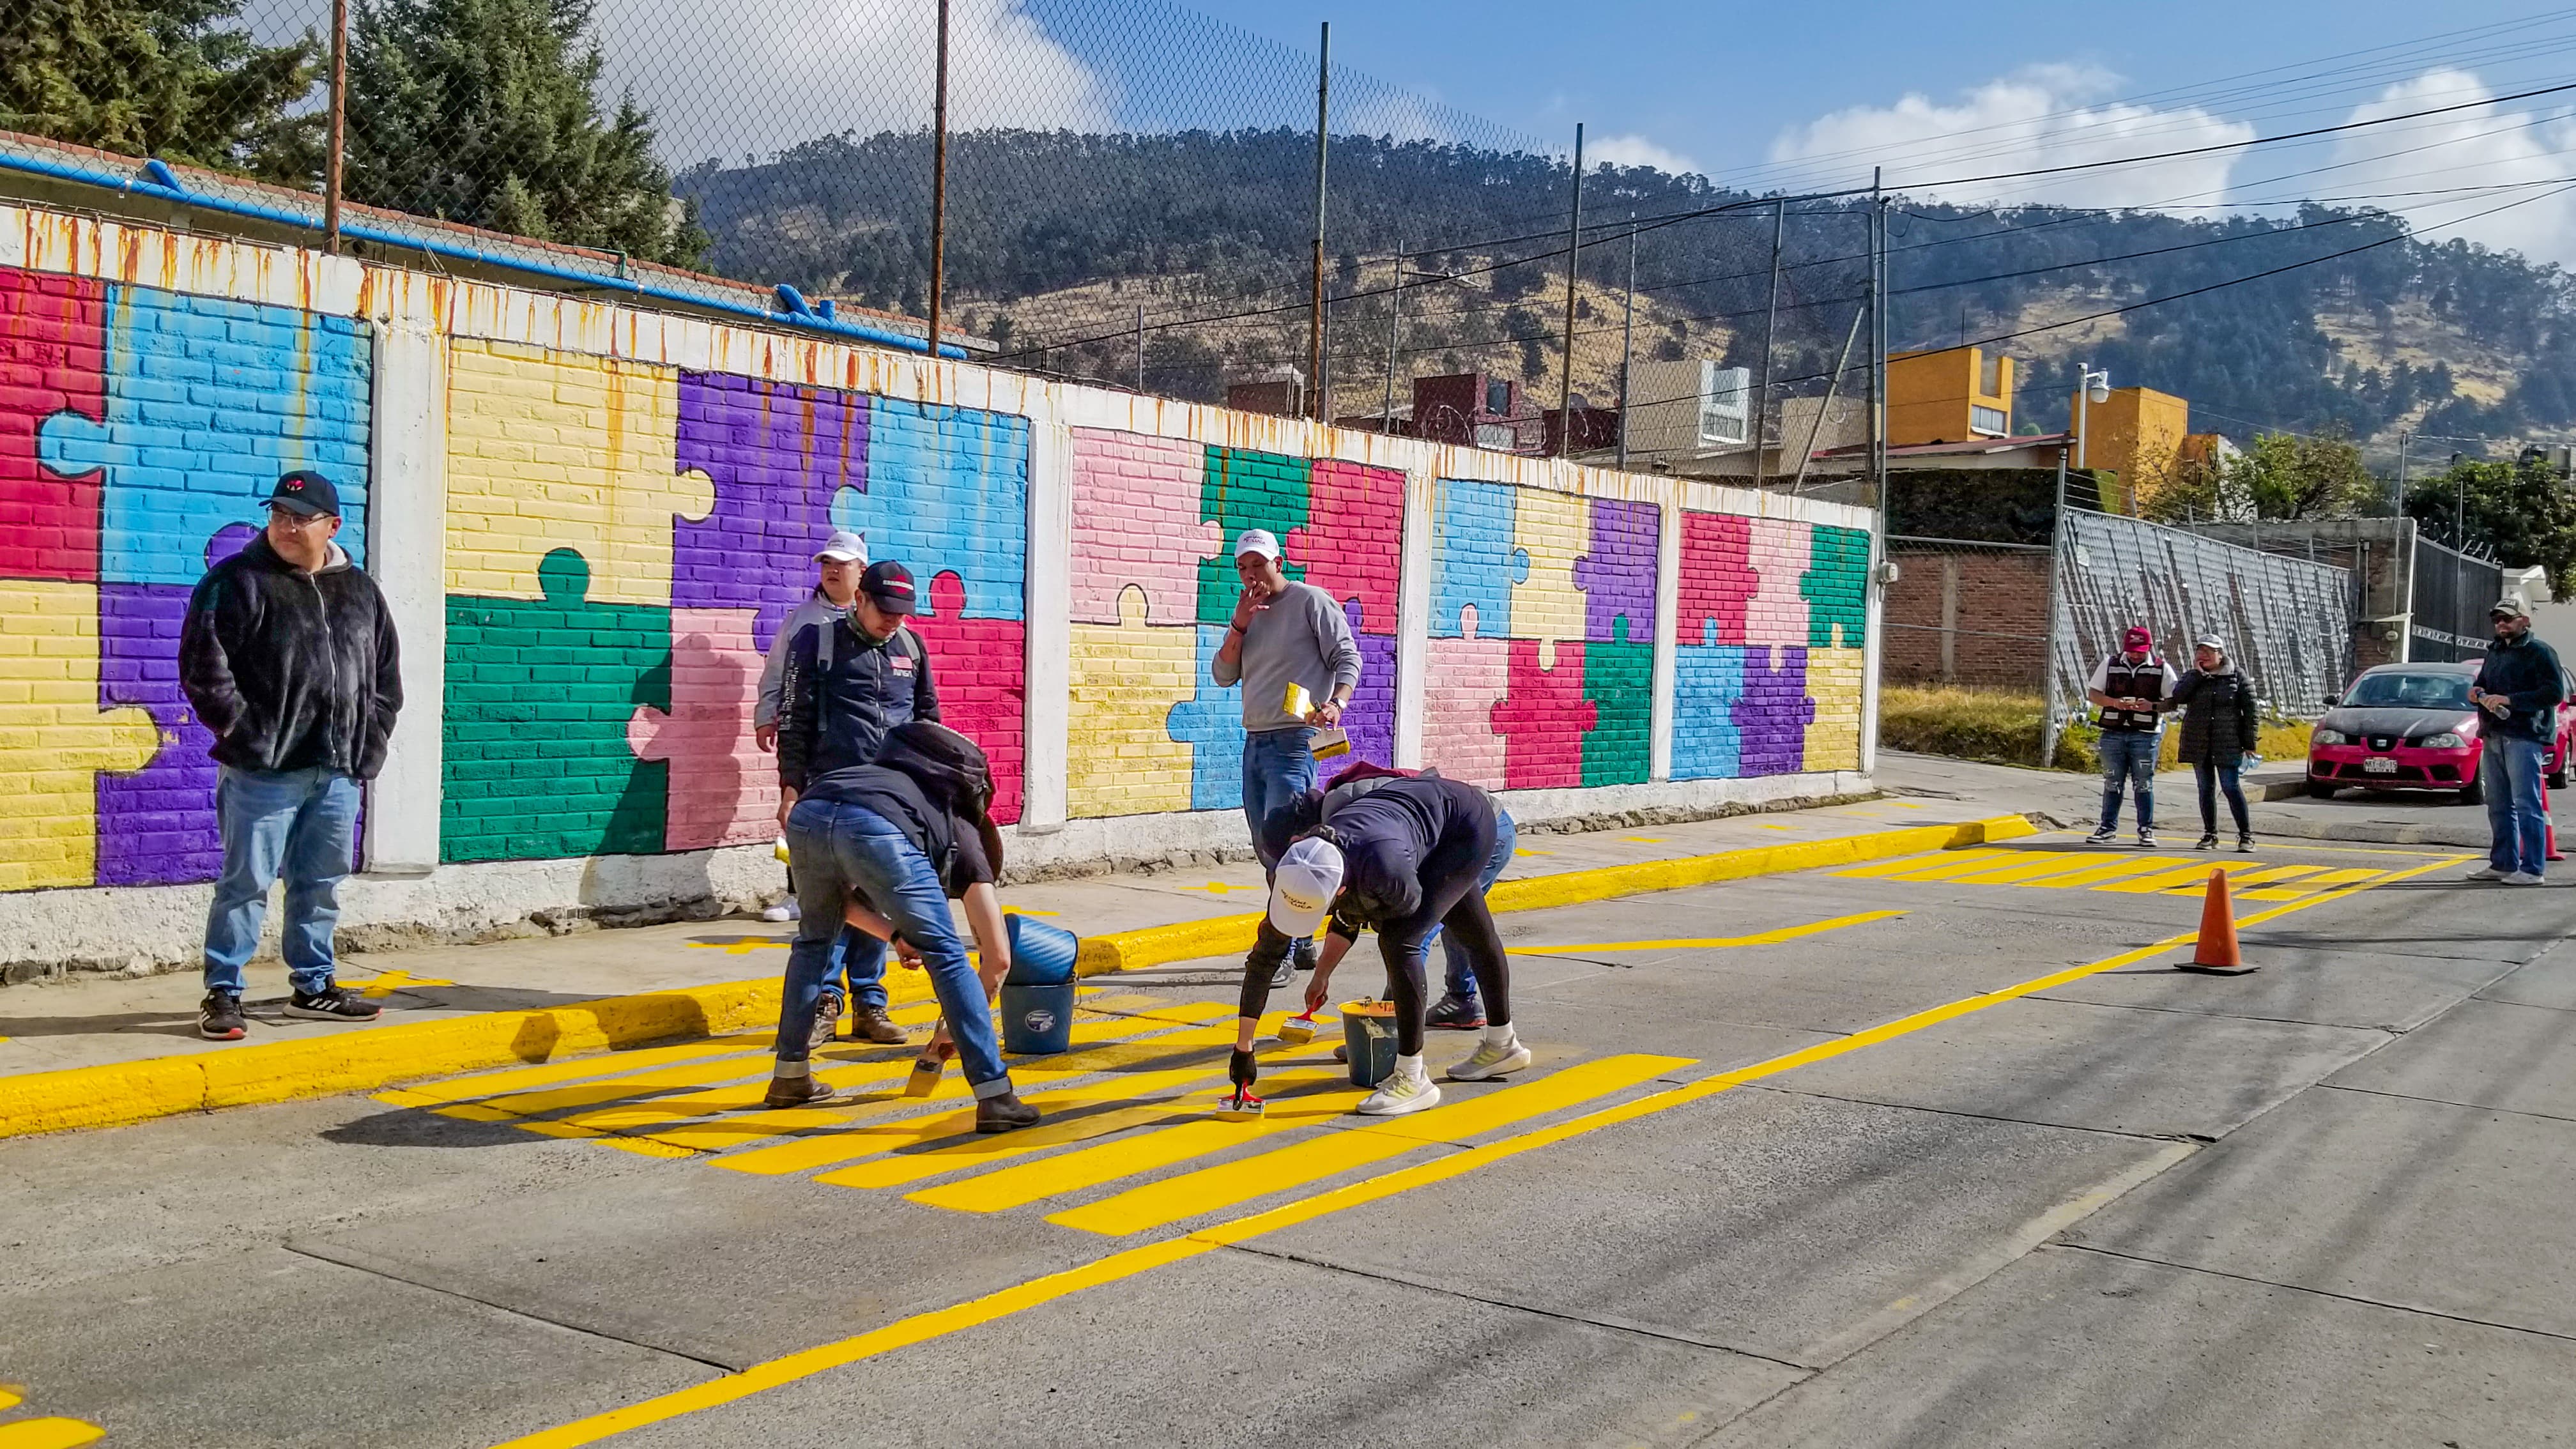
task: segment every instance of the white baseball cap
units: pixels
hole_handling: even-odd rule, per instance
[[[1257,555],[1274,559],[1281,557],[1281,548],[1275,536],[1267,530],[1254,528],[1243,531],[1237,538],[1233,556],[1238,559],[1248,555]]]
[[[1267,915],[1273,926],[1294,940],[1314,935],[1328,913],[1342,881],[1344,862],[1341,850],[1325,840],[1311,837],[1294,841],[1280,859],[1274,871]]]
[[[864,535],[845,530],[832,532],[814,556],[817,562],[827,560],[865,564],[871,561]]]

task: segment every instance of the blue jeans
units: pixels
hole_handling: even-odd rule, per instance
[[[835,943],[832,957],[822,974],[822,985],[829,988],[838,977],[845,995],[857,1005],[882,1010],[888,1005],[883,980],[886,952],[884,944],[855,929],[845,928]],[[796,893],[796,879],[792,864],[786,874],[790,895]]]
[[[1477,990],[1468,955],[1464,949],[1446,937],[1441,928],[1435,926],[1430,937],[1441,939],[1445,963],[1445,990],[1451,995],[1472,1001],[1476,998]],[[1488,890],[1512,860],[1516,843],[1516,824],[1508,811],[1498,805],[1496,810],[1497,826],[1496,846],[1478,880],[1479,892]]]
[[[780,1061],[805,1061],[813,1012],[841,930],[844,902],[854,889],[920,951],[965,1076],[979,1099],[1008,1094],[1012,1086],[999,1052],[988,999],[955,928],[947,896],[930,861],[895,825],[859,805],[800,799],[789,814],[787,832],[796,869],[801,919],[788,964],[775,1054]]]
[[[2216,799],[2222,793],[2228,803],[2233,821],[2240,835],[2250,834],[2248,806],[2240,784],[2241,756],[2224,763],[2209,761],[2196,762],[2194,767],[2200,811],[2205,833],[2216,834]]]
[[[206,989],[240,994],[245,988],[244,968],[258,946],[270,888],[283,875],[286,883],[282,950],[294,989],[311,994],[332,986],[335,969],[333,934],[339,910],[335,889],[351,869],[360,787],[354,777],[325,768],[275,772],[248,770],[222,765],[215,800],[224,856],[208,917],[202,956]]]
[[[2124,781],[2134,789],[2140,831],[2153,830],[2153,787],[2161,741],[2161,732],[2123,731],[2105,730],[2100,736],[2099,749],[2103,781],[2102,806],[2099,827],[2106,832],[2117,829],[2122,806]]]
[[[1262,825],[1270,813],[1318,786],[1318,768],[1309,747],[1314,730],[1301,726],[1247,734],[1242,760],[1242,806],[1257,854],[1266,871],[1276,863],[1264,846]]]
[[[2546,748],[2541,742],[2490,733],[2486,738],[2479,771],[2491,829],[2490,865],[2500,871],[2544,875],[2546,862],[2547,820],[2542,804],[2542,778]]]

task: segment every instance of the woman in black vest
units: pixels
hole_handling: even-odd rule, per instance
[[[2178,753],[2195,771],[2204,834],[2195,847],[2203,851],[2218,848],[2215,793],[2224,791],[2236,828],[2240,853],[2254,850],[2246,801],[2239,783],[2240,766],[2256,752],[2258,737],[2258,704],[2251,681],[2227,656],[2221,639],[2205,635],[2195,643],[2195,668],[2180,679],[2171,697],[2182,712]]]

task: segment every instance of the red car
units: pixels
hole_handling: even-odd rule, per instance
[[[2467,695],[2481,665],[2476,661],[2452,663],[2407,663],[2378,666],[2359,675],[2339,704],[2314,726],[2309,750],[2308,792],[2317,798],[2330,798],[2343,786],[2453,791],[2464,805],[2483,802],[2479,773],[2485,716],[2471,705]],[[2565,789],[2571,737],[2576,737],[2576,698],[2559,706],[2558,727],[2544,764],[2548,786]]]

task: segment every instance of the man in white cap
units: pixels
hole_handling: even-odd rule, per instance
[[[1343,611],[1325,590],[1287,579],[1279,540],[1267,530],[1247,529],[1234,542],[1235,563],[1243,587],[1226,635],[1210,667],[1214,682],[1222,687],[1241,683],[1245,743],[1242,759],[1242,807],[1256,851],[1266,869],[1276,864],[1262,844],[1262,825],[1271,812],[1317,787],[1317,769],[1310,745],[1316,729],[1336,726],[1358,683],[1362,660]],[[1279,961],[1273,987],[1290,984],[1294,970],[1315,965],[1315,946],[1309,934]],[[1289,709],[1290,685],[1296,685],[1312,704],[1301,715]]]
[[[755,740],[762,752],[776,751],[783,676],[793,640],[808,625],[837,623],[853,605],[861,575],[871,562],[864,536],[850,531],[834,531],[814,556],[819,571],[816,587],[781,624],[766,655],[753,717]],[[792,865],[788,869],[787,896],[762,912],[765,920],[784,922],[799,919]]]
[[[1395,1018],[1398,1056],[1394,1068],[1357,1109],[1367,1116],[1403,1115],[1436,1105],[1442,1095],[1423,1062],[1428,945],[1436,928],[1463,949],[1486,1004],[1487,1024],[1475,1053],[1447,1072],[1452,1081],[1483,1081],[1510,1074],[1532,1062],[1512,1024],[1508,964],[1480,882],[1497,840],[1497,813],[1490,795],[1465,782],[1423,776],[1390,780],[1370,792],[1327,802],[1321,823],[1287,844],[1275,864],[1269,904],[1247,958],[1239,1002],[1238,1036],[1228,1076],[1246,1090],[1255,1078],[1251,1048],[1279,963],[1286,959],[1291,941],[1310,935],[1330,920],[1332,934],[1347,944],[1366,928],[1378,931]]]

